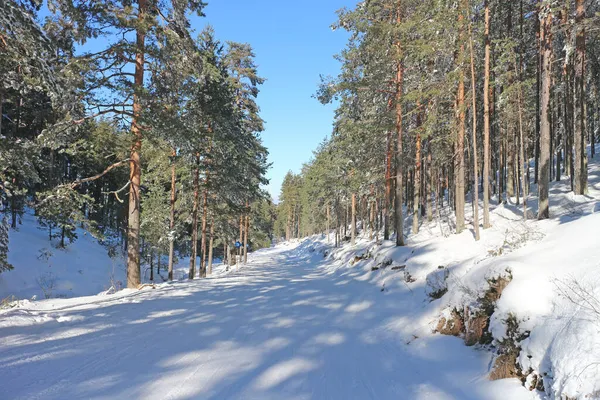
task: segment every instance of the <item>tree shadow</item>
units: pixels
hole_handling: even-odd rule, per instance
[[[0,370],[4,383],[0,389],[0,398],[103,398],[246,399],[415,398],[426,389],[464,399],[480,399],[480,393],[460,383],[479,375],[486,362],[483,355],[464,347],[459,339],[444,337],[423,338],[407,346],[402,334],[395,332],[408,310],[427,307],[420,296],[383,293],[364,281],[364,277],[349,269],[333,272],[325,268],[323,255],[303,243],[295,250],[266,252],[260,260],[224,277],[161,285],[158,289],[102,299],[91,304],[67,305],[45,312],[30,310],[26,318],[46,318],[45,322],[21,321],[25,326],[4,325],[0,330]],[[410,290],[421,291],[424,283],[418,282]],[[465,362],[457,363],[456,357],[466,356]],[[18,316],[14,313],[6,319],[11,321]]]

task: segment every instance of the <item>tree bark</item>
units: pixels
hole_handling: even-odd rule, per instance
[[[576,0],[576,39],[574,104],[575,108],[574,121],[574,144],[575,150],[574,159],[574,192],[578,195],[582,195],[587,193],[586,143],[585,126],[585,107],[586,99],[584,73],[585,75],[585,29],[583,25],[585,14],[584,0]]]
[[[355,245],[356,231],[356,194],[352,192],[351,199],[351,245],[353,246]]]
[[[550,153],[550,125],[549,116],[551,76],[552,40],[552,14],[550,5],[547,1],[543,9],[545,13],[542,17],[540,31],[542,56],[541,97],[540,101],[541,105],[540,114],[540,166],[538,186],[539,196],[538,220],[549,218],[549,181]]]
[[[170,205],[169,238],[169,250],[168,273],[168,280],[172,282],[173,278],[174,248],[175,234],[174,230],[175,226],[175,213],[176,191],[176,173],[175,162],[176,150],[172,148],[171,182]]]
[[[404,235],[403,222],[402,201],[403,179],[403,127],[402,104],[404,72],[404,67],[402,59],[402,48],[400,39],[397,39],[396,44],[397,56],[398,60],[396,64],[395,94],[396,128],[397,141],[396,158],[396,182],[395,211],[396,233],[396,246],[404,246]],[[401,24],[401,0],[397,2],[397,10],[396,23]]]
[[[0,88],[0,137],[2,137],[2,129],[3,111],[4,93],[3,89]]]
[[[249,223],[249,218],[250,220],[249,214],[250,210],[248,204],[248,202],[246,206],[247,210],[247,213],[245,219],[244,239],[243,246],[243,257],[244,255],[243,263],[247,265],[248,247],[248,243]]]
[[[136,288],[141,283],[140,276],[140,201],[140,191],[141,173],[140,154],[142,142],[142,134],[139,120],[142,109],[141,102],[139,96],[144,84],[145,40],[145,27],[139,27],[136,32],[136,43],[137,47],[135,61],[133,108],[133,117],[131,130],[134,140],[130,153],[130,162],[129,211],[127,237],[128,248],[127,267],[127,288]],[[142,21],[145,17],[147,10],[147,0],[138,0],[138,21]]]
[[[391,191],[392,179],[391,175],[392,165],[392,132],[388,130],[386,144],[387,148],[386,153],[385,192],[385,196],[384,200],[386,206],[382,208],[383,219],[384,235],[384,240],[389,240],[389,211],[391,207]],[[392,100],[390,99],[389,109],[392,107]]]
[[[326,207],[327,223],[326,227],[327,237],[327,243],[330,243],[330,208],[328,204]]]
[[[489,200],[490,196],[489,187],[490,163],[490,106],[489,102],[490,70],[490,17],[489,0],[485,0],[485,54],[484,91],[484,149],[483,172],[483,194],[484,198],[483,205],[483,228],[486,229],[491,227],[489,214]]]
[[[464,158],[465,150],[464,146],[466,113],[464,101],[465,101],[465,90],[463,64],[465,39],[464,34],[464,19],[463,10],[460,10],[458,19],[459,31],[459,40],[460,44],[458,58],[459,73],[456,103],[457,133],[455,161],[454,169],[455,181],[455,198],[456,232],[458,235],[465,229],[465,218],[464,214],[465,208],[465,162]]]
[[[526,170],[529,166],[528,161],[525,157],[525,150],[524,141],[522,104],[523,98],[522,88],[520,85],[517,95],[519,126],[520,163],[522,172],[521,176],[522,184],[523,208],[523,216],[524,220],[527,220],[527,205],[528,189],[526,179]],[[520,67],[515,66],[518,75],[521,76],[521,71]],[[559,176],[561,171],[558,171]]]
[[[414,234],[418,233],[419,227],[420,182],[421,178],[422,152],[422,146],[420,130],[421,128],[421,111],[418,111],[417,117],[416,136],[416,145],[415,149],[416,155],[414,176],[412,188],[413,188],[413,214],[412,233]],[[416,107],[419,107],[418,103]]]
[[[200,273],[200,277],[202,278],[206,277],[206,241],[207,229],[208,207],[208,172],[205,180],[206,186],[204,189],[203,198],[203,206],[201,232],[201,252]]]
[[[213,254],[214,240],[214,217],[211,218],[210,231],[210,237],[209,244],[208,257],[207,274],[208,276],[212,275]],[[225,253],[224,256],[225,258]]]
[[[473,173],[474,177],[473,192],[473,215],[474,213],[473,223],[475,234],[475,239],[476,241],[480,240],[479,221],[478,187],[479,183],[478,178],[478,171],[477,126],[476,90],[476,81],[475,66],[473,44],[473,38],[470,23],[469,26],[469,36],[470,54],[471,76],[472,104],[472,137],[473,159]]]
[[[199,178],[200,158],[199,153],[196,153],[196,165],[194,173],[193,185],[194,191],[193,207],[192,212],[192,226],[191,249],[190,262],[188,278],[194,280],[196,263],[197,253],[198,229],[199,184]]]
[[[432,161],[431,144],[431,140],[428,140],[427,145],[427,149],[425,185],[425,189],[424,193],[425,199],[425,204],[427,220],[430,223],[433,219],[433,213],[432,208],[434,200],[433,193],[433,181],[432,167],[433,169]]]
[[[154,258],[154,251],[151,251],[150,254],[150,281],[153,282],[154,280],[153,260]]]
[[[241,245],[243,243],[244,219],[243,213],[240,217],[239,230],[239,241]],[[242,250],[241,246],[238,250],[238,255],[241,259],[242,254]],[[293,228],[293,224],[294,218],[292,214],[292,237],[294,232]]]

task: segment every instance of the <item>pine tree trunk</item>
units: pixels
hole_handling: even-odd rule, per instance
[[[356,194],[352,192],[351,199],[351,245],[353,246],[355,245],[356,231]]]
[[[570,75],[568,71],[568,65],[565,64],[563,71],[564,87],[565,87],[564,92],[563,110],[564,124],[563,140],[564,144],[564,167],[565,175],[569,176],[572,183],[572,150],[570,144],[572,122],[571,121],[572,116],[569,109],[570,89]]]
[[[559,125],[560,115],[562,108],[561,97],[555,94],[555,105],[553,109],[553,120],[556,124],[556,128],[554,130],[555,134],[556,146],[556,162],[555,171],[556,169],[555,178],[556,182],[559,182],[561,180],[562,172],[561,166],[562,160],[561,139],[563,142],[563,149],[564,147],[564,135],[561,135]]]
[[[409,209],[412,203],[412,194],[411,190],[412,180],[412,170],[408,170],[410,171],[407,171],[404,178],[404,182],[406,182],[404,192],[404,206],[408,209]]]
[[[153,265],[154,253],[152,250],[150,253],[150,281],[153,282],[154,280],[154,274]]]
[[[523,118],[522,105],[523,97],[522,88],[520,85],[517,95],[518,116],[519,120],[519,129],[520,161],[522,173],[521,175],[522,185],[523,207],[523,216],[524,220],[527,220],[527,205],[528,189],[526,179],[526,170],[528,169],[529,165],[528,161],[525,156],[524,136],[523,127]],[[515,66],[518,75],[521,76],[521,69]]]
[[[583,139],[583,164],[582,169],[584,172],[582,175],[582,183],[584,187],[584,194],[588,194],[588,160],[586,148],[587,147],[586,136],[584,132]],[[584,99],[583,104],[583,112],[584,116],[583,127],[583,131],[586,132],[588,131],[587,107],[587,103]]]
[[[288,214],[286,226],[286,241],[289,241],[291,238],[291,214],[289,211]]]
[[[244,220],[243,213],[240,217],[239,228],[239,240],[240,244],[243,243],[243,230],[244,232],[243,226]],[[242,254],[242,250],[241,246],[238,250],[238,255],[241,259]],[[294,218],[292,214],[292,216],[292,236],[293,234],[293,224]]]
[[[386,159],[386,168],[385,197],[384,201],[385,205],[382,209],[383,218],[384,236],[384,240],[389,240],[389,221],[390,223],[389,213],[391,201],[391,189],[392,179],[391,175],[392,163],[392,132],[388,130],[386,146],[387,144]]]
[[[244,240],[243,245],[244,247],[243,252],[244,256],[243,263],[247,265],[248,247],[248,243],[249,223],[249,218],[250,220],[249,214],[250,210],[248,204],[249,203],[246,203],[247,213],[245,219]]]
[[[506,128],[505,153],[506,163],[506,198],[508,204],[512,204],[512,199],[516,194],[515,185],[516,180],[515,173],[515,160],[517,157],[515,153],[515,130],[512,122],[507,121]],[[513,37],[513,24],[512,11],[513,2],[507,2],[508,10],[506,17],[506,27],[507,37]],[[514,83],[514,77],[509,75],[508,85],[510,88]]]
[[[534,184],[538,184],[539,168],[540,133],[541,127],[541,105],[540,101],[541,97],[541,79],[542,57],[542,46],[540,33],[541,31],[539,8],[535,7],[535,15],[536,35],[538,51],[536,62],[537,66],[536,71],[536,129],[535,136],[534,159]]]
[[[416,149],[416,155],[414,176],[412,188],[413,188],[413,212],[412,233],[414,234],[418,233],[419,227],[419,216],[420,192],[421,162],[422,164],[421,157],[422,157],[421,153],[422,147],[420,131],[421,117],[420,110],[417,116],[417,120]]]
[[[190,279],[194,279],[195,275],[197,252],[198,230],[198,218],[199,196],[199,176],[200,158],[199,153],[196,153],[196,159],[195,161],[196,165],[194,173],[193,186],[194,193],[192,215],[192,226],[191,249],[190,262],[188,278]]]
[[[376,200],[371,201],[370,212],[370,234],[369,236],[370,240],[374,240],[376,214],[375,212]]]
[[[469,23],[469,35],[470,55],[472,102],[472,138],[473,160],[473,173],[474,177],[473,194],[473,223],[475,234],[475,239],[476,241],[480,240],[479,223],[479,209],[478,198],[479,194],[478,189],[479,182],[478,177],[478,160],[477,137],[477,119],[476,96],[476,81],[475,66],[473,44],[473,37],[471,27]],[[469,9],[467,1],[467,9]]]
[[[327,223],[326,227],[327,237],[327,243],[330,243],[330,208],[328,204],[326,207]]]
[[[491,178],[492,180],[491,187],[495,189],[490,192],[491,197],[496,189],[500,195],[504,183],[501,183],[502,162],[501,158],[502,148],[502,136],[499,131],[501,131],[501,122],[497,120],[496,99],[496,85],[492,84],[490,87],[491,98],[490,96],[490,158]],[[490,82],[494,82],[496,81],[493,67],[495,64],[494,54],[490,45],[491,58],[490,59]],[[499,201],[500,203],[502,199],[499,194]]]
[[[549,105],[549,110],[550,110],[549,114],[550,136],[550,147],[549,154],[550,152],[549,175],[549,181],[554,180],[554,161],[553,157],[554,151],[554,132],[555,134],[554,123],[553,113],[554,107],[554,96],[551,92],[551,97]],[[551,87],[554,87],[554,79],[551,79]],[[552,64],[552,59],[551,62]]]
[[[378,242],[378,237],[381,226],[382,217],[381,214],[379,207],[379,202],[376,198],[374,206],[375,208],[375,242]]]
[[[596,112],[595,114],[592,108],[591,124],[591,128],[589,132],[590,134],[591,156],[592,160],[595,156],[595,142]],[[594,97],[597,102],[597,95]],[[591,104],[594,105],[594,103]]]
[[[489,213],[489,204],[490,194],[489,187],[490,165],[490,106],[489,102],[490,70],[490,19],[489,0],[485,0],[485,61],[484,84],[484,149],[483,172],[483,204],[483,229],[491,228]]]
[[[433,185],[432,178],[433,180],[432,168],[433,168],[432,164],[431,143],[430,139],[427,143],[426,173],[425,180],[425,190],[424,194],[425,198],[425,204],[427,220],[430,223],[433,219],[433,213],[432,208],[434,200],[433,193]]]
[[[200,277],[202,278],[206,277],[206,241],[207,229],[208,207],[208,171],[207,176],[205,180],[205,186],[203,196],[203,206],[201,230],[201,254]]]
[[[515,167],[515,159],[516,157],[514,153],[514,131],[511,126],[508,126],[506,131],[507,135],[506,148],[506,193],[507,201],[510,205],[514,196],[515,198],[515,181],[516,181],[514,173]]]
[[[209,242],[208,259],[207,274],[208,276],[212,275],[213,256],[214,238],[214,217],[211,218],[210,231],[210,238]],[[225,253],[224,256],[225,258]]]
[[[465,159],[464,161],[465,149],[464,143],[465,137],[465,124],[466,114],[464,100],[465,102],[465,90],[463,66],[464,50],[464,44],[465,40],[464,33],[464,17],[462,9],[458,16],[459,34],[459,40],[460,44],[458,57],[459,73],[456,103],[457,133],[455,161],[454,169],[455,179],[455,197],[456,233],[459,234],[465,229],[465,218],[464,214],[465,208]]]
[[[552,40],[551,32],[552,24],[552,15],[549,3],[546,3],[544,9],[545,13],[541,23],[540,34],[542,46],[542,65],[541,88],[541,113],[540,118],[541,122],[540,129],[540,166],[538,186],[539,196],[539,201],[538,220],[549,218],[549,181],[550,153],[550,125],[549,116],[551,76]]]
[[[174,246],[175,232],[174,233],[175,225],[175,213],[176,191],[176,172],[174,160],[177,151],[173,149],[171,154],[172,158],[171,173],[171,182],[170,205],[170,212],[169,231],[170,229],[169,238],[169,250],[168,273],[168,280],[171,281],[173,280]]]
[[[402,104],[404,73],[404,67],[402,59],[403,55],[402,46],[399,37],[396,41],[396,49],[397,55],[395,85],[395,113],[396,120],[395,126],[397,138],[396,159],[395,215],[396,235],[396,246],[404,246],[404,236],[402,202],[403,178],[403,118],[402,113],[403,109]],[[402,23],[401,16],[402,9],[400,0],[398,0],[396,6],[396,21],[398,25]]]
[[[575,151],[574,158],[575,160],[574,165],[575,169],[574,174],[574,192],[578,195],[582,195],[587,193],[587,173],[586,162],[585,115],[585,105],[586,99],[584,74],[585,76],[585,30],[583,24],[585,16],[584,0],[576,0],[576,34],[575,73],[574,104],[575,108],[574,119],[574,143]]]
[[[344,240],[348,237],[347,230],[349,223],[349,206],[351,205],[345,205],[344,224],[343,228],[344,236]]]
[[[1,87],[0,89],[0,137],[2,137],[2,129],[3,111],[4,93],[3,89]]]
[[[137,288],[141,282],[140,277],[140,193],[141,172],[140,155],[142,141],[142,134],[139,120],[142,110],[141,102],[139,98],[139,94],[144,85],[145,39],[145,27],[138,27],[136,34],[136,43],[137,47],[135,60],[133,110],[133,117],[131,131],[134,138],[134,142],[131,148],[130,159],[129,214],[127,236],[128,249],[127,266],[127,288]],[[142,21],[145,17],[147,10],[147,0],[138,0],[138,15],[137,20]]]
[[[565,149],[565,167],[570,180],[571,190],[574,190],[574,159],[573,154],[574,126],[575,122],[574,115],[575,111],[573,102],[574,98],[574,76],[572,56],[568,56],[564,58],[563,70],[564,86],[564,103]],[[569,22],[570,6],[570,2],[565,2],[563,10],[561,11],[562,15],[561,22],[565,30],[565,37],[570,41],[572,31]]]
[[[369,208],[368,204],[369,204],[367,199],[365,195],[361,201],[362,207],[360,207],[361,213],[361,232],[363,239],[365,236],[366,232],[367,232],[365,228],[366,228],[365,221],[366,223],[366,217],[368,217]]]

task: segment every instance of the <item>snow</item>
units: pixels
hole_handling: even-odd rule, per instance
[[[118,258],[112,259],[108,256],[107,249],[99,244],[97,240],[84,230],[77,229],[78,239],[64,249],[57,248],[55,243],[49,242],[47,230],[39,228],[34,215],[28,210],[23,216],[23,223],[18,226],[17,230],[11,229],[9,233],[9,247],[8,260],[15,268],[0,275],[0,300],[12,295],[19,299],[29,299],[35,296],[40,300],[46,297],[44,290],[51,297],[71,297],[95,294],[106,290],[113,284],[117,285],[121,282],[125,282],[125,273],[123,260]]]
[[[485,377],[491,357],[487,352],[465,347],[460,339],[428,333],[409,342],[401,332],[407,329],[400,321],[405,310],[397,297],[381,291],[361,280],[359,275],[332,272],[330,263],[317,251],[310,251],[311,241],[286,244],[252,254],[248,265],[237,272],[202,280],[159,284],[156,289],[126,290],[114,295],[26,302],[0,314],[0,373],[4,382],[0,389],[0,398],[20,399],[105,398],[183,399],[188,398],[241,399],[382,399],[403,398],[426,399],[502,399],[508,389],[515,399],[535,399],[535,395],[515,383],[489,382]]]
[[[112,287],[117,290],[126,285],[126,270],[124,257],[119,254],[111,258],[106,247],[102,246],[97,239],[82,229],[77,229],[78,237],[74,243],[68,245],[63,249],[57,246],[58,240],[49,241],[47,229],[43,229],[38,223],[31,210],[27,208],[17,229],[11,229],[9,233],[9,247],[8,260],[15,268],[0,274],[0,300],[7,298],[26,299],[36,298],[38,299],[62,297],[66,298],[95,295],[108,290]],[[174,267],[174,279],[179,280],[187,279],[189,268],[189,257],[179,257]],[[220,264],[216,258],[212,268],[216,276],[225,272],[226,266]],[[149,282],[149,270],[147,265],[142,265],[143,282]],[[167,260],[165,255],[161,273],[162,277],[166,279]],[[157,281],[162,281],[161,277],[156,276]]]
[[[418,234],[409,236],[405,248],[396,248],[391,240],[377,244],[362,233],[355,244],[333,249],[325,236],[315,236],[302,241],[288,242],[250,254],[248,266],[228,271],[218,265],[215,275],[207,279],[157,284],[156,289],[122,290],[113,294],[19,302],[14,308],[0,311],[0,399],[118,398],[171,399],[515,399],[600,399],[600,165],[590,160],[590,195],[574,197],[565,181],[552,184],[550,221],[522,220],[522,208],[513,204],[496,205],[491,214],[492,229],[482,230],[480,242],[473,241],[471,206],[467,206],[468,229],[459,235],[451,234],[454,221],[447,210],[439,221],[423,224]],[[439,320],[453,311],[473,307],[490,286],[489,281],[501,276],[513,278],[497,302],[489,327],[494,339],[492,346],[465,346],[464,339],[433,333]],[[526,388],[518,379],[488,380],[495,358],[495,349],[509,336],[508,319],[518,322],[518,333],[524,335],[518,360],[526,376]],[[111,259],[99,259],[84,240],[70,249],[70,256],[82,253],[81,264],[97,265],[105,278]],[[546,393],[528,389],[534,381],[534,374],[543,377]],[[99,293],[81,283],[72,293]],[[79,268],[74,262],[60,274],[66,278]],[[32,233],[21,242],[39,246]],[[536,211],[536,198],[529,197],[530,214]]]

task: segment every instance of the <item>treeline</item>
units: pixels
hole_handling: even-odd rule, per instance
[[[96,234],[114,252],[127,252],[127,287],[137,287],[141,281],[141,264],[164,266],[171,280],[177,255],[190,256],[189,277],[210,275],[214,252],[226,257],[236,239],[255,248],[270,245],[274,207],[260,186],[266,183],[267,151],[258,135],[264,129],[256,99],[263,80],[258,74],[252,49],[248,44],[219,41],[210,26],[196,35],[191,28],[190,17],[203,15],[203,1],[108,0],[98,1],[49,0],[41,18],[42,0],[11,0],[0,2],[0,196],[4,216],[0,237],[0,270],[11,268],[6,259],[9,227],[17,229],[25,208],[32,208],[52,241],[63,247],[76,239],[78,226]]]
[[[593,157],[598,138],[600,77],[599,3],[581,0],[454,1],[424,0],[368,0],[359,2],[354,10],[341,10],[334,28],[349,31],[348,45],[337,57],[343,67],[338,77],[324,78],[316,96],[322,103],[338,102],[333,133],[317,150],[298,176],[289,172],[281,190],[276,227],[278,235],[293,238],[336,228],[336,242],[347,233],[354,242],[358,219],[374,235],[381,229],[386,240],[396,231],[396,245],[403,246],[408,232],[417,233],[423,221],[432,221],[448,204],[454,211],[457,234],[471,222],[478,241],[480,226],[490,228],[490,201],[522,206],[524,218],[546,219],[552,214],[549,205],[549,182],[567,180],[576,195],[587,193],[588,161],[587,144]],[[529,193],[537,193],[538,208],[528,209]],[[465,220],[465,207],[473,207],[473,222]],[[411,227],[404,227],[405,218],[412,222]],[[480,219],[479,199],[483,199]]]

